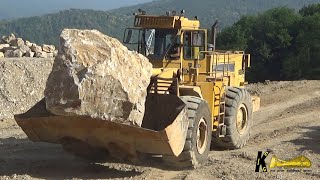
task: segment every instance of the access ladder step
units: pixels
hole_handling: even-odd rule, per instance
[[[227,129],[225,124],[219,124],[218,128],[219,132],[218,130],[219,134],[219,137],[225,137],[227,133],[226,132],[227,130],[225,129]]]

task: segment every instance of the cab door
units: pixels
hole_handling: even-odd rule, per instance
[[[206,72],[206,67],[205,54],[201,52],[206,50],[206,41],[207,35],[206,30],[184,30],[182,33],[183,46],[182,49],[182,73],[183,77],[182,77],[185,84],[189,84],[192,85],[196,80],[197,74],[202,71]]]

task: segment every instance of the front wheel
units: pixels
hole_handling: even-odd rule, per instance
[[[191,96],[182,96],[181,98],[186,104],[188,108],[189,125],[185,144],[183,152],[177,157],[171,156],[163,156],[163,159],[168,165],[176,167],[196,167],[203,163],[207,161],[208,156],[210,148],[212,133],[212,124],[211,115],[208,104],[200,98]]]

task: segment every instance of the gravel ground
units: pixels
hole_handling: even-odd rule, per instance
[[[37,102],[43,98],[43,94],[48,76],[51,71],[53,63],[53,58],[49,59],[35,58],[0,58],[0,119],[9,119],[14,117],[12,115],[22,113],[31,108]]]

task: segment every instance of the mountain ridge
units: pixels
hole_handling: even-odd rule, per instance
[[[88,1],[86,0],[46,0],[45,2],[42,0],[30,0],[26,1],[16,0],[0,0],[0,19],[14,19],[33,16],[38,16],[47,14],[52,13],[56,13],[62,10],[75,9],[85,9],[104,10],[108,10],[120,7],[133,5],[136,4],[149,2],[153,0],[135,0],[133,3],[132,0],[119,0],[115,1],[95,0]]]
[[[34,42],[38,44],[46,43],[58,45],[59,39],[59,34],[63,28],[97,29],[106,34],[115,38],[122,39],[124,28],[133,26],[133,12],[137,12],[139,8],[146,10],[148,14],[153,14],[164,15],[167,10],[175,10],[179,12],[182,8],[186,10],[186,16],[190,18],[198,16],[203,28],[210,27],[213,22],[218,18],[220,29],[231,25],[235,22],[239,20],[241,16],[257,14],[271,8],[281,6],[287,6],[294,9],[298,9],[309,4],[317,2],[320,3],[320,0],[285,0],[281,1],[275,0],[264,1],[260,0],[218,0],[214,1],[208,0],[203,0],[202,3],[190,0],[161,0],[128,7],[120,8],[108,11],[84,10],[74,9],[61,11],[57,13],[53,13],[42,16],[23,18],[12,20],[6,20],[0,21],[0,35],[5,35],[11,33],[15,33],[16,35]]]

